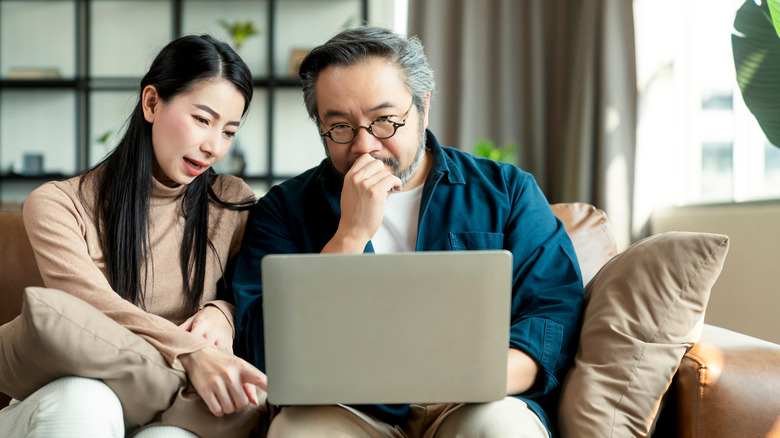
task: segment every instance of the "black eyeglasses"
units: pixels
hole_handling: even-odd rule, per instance
[[[398,128],[405,126],[406,122],[414,101],[413,99],[409,107],[400,123],[395,122],[386,117],[379,118],[367,126],[359,126],[356,128],[346,123],[340,123],[335,125],[326,132],[322,132],[320,128],[320,137],[328,137],[334,142],[338,144],[343,144],[350,143],[354,138],[360,128],[365,128],[370,134],[379,139],[386,139],[392,137],[396,132]]]

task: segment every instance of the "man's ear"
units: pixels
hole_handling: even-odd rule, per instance
[[[141,102],[145,120],[153,124],[155,116],[158,111],[160,106],[162,103],[155,86],[151,85],[147,85],[142,91]]]
[[[429,121],[428,115],[429,115],[430,104],[431,92],[430,92],[425,95],[424,100],[424,113],[423,122],[424,128],[426,128],[427,129]]]

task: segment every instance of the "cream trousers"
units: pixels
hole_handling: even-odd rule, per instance
[[[0,437],[13,438],[31,437],[84,438],[94,437],[98,438],[125,437],[125,431],[121,404],[112,390],[100,380],[77,377],[64,377],[49,383],[22,401],[13,400],[10,405],[0,411]],[[181,428],[167,426],[155,426],[144,430],[132,436],[136,438],[198,438],[193,434]]]

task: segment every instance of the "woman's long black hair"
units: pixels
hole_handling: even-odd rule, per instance
[[[245,99],[242,115],[247,111],[253,92],[251,72],[243,61],[230,46],[207,35],[188,35],[172,41],[161,50],[140,83],[139,100],[128,120],[126,130],[116,149],[100,163],[81,176],[82,184],[88,174],[102,167],[98,177],[95,198],[95,223],[99,233],[111,285],[120,296],[138,306],[144,308],[146,279],[151,258],[148,230],[154,156],[152,141],[152,125],[144,118],[141,93],[147,85],[154,85],[162,101],[168,102],[178,95],[209,79],[225,79],[231,82]],[[204,289],[207,251],[212,245],[208,237],[208,215],[210,199],[230,209],[248,208],[252,200],[234,203],[219,200],[211,186],[217,174],[210,168],[187,185],[182,204],[182,213],[186,219],[183,240],[181,244],[181,271],[184,281],[186,297],[186,307],[191,314],[197,311]]]

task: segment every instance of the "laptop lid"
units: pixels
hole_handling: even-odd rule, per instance
[[[268,378],[268,401],[276,405],[484,402],[502,399],[506,394],[506,373],[509,338],[512,257],[509,251],[459,251],[353,255],[329,254],[268,255],[262,260],[266,370]]]

